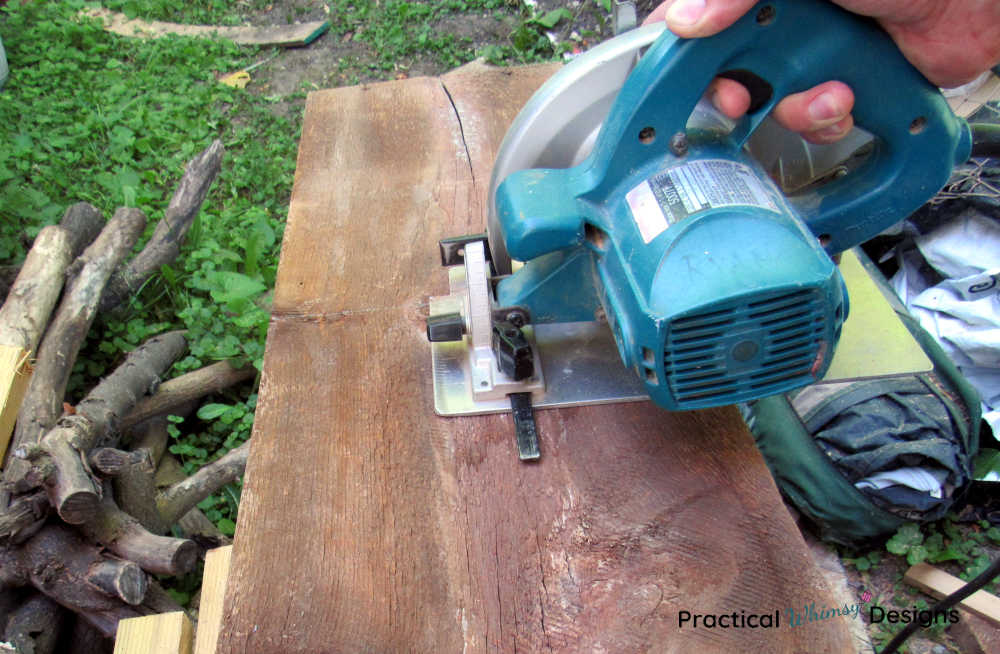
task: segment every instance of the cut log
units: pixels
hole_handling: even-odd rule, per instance
[[[127,466],[144,463],[148,457],[148,453],[128,451],[109,447],[93,449],[88,456],[88,463],[93,470],[104,476],[116,476],[123,472]]]
[[[181,575],[191,571],[196,564],[199,552],[196,544],[190,540],[156,535],[145,529],[136,518],[122,511],[113,500],[110,488],[105,488],[105,492],[96,515],[81,526],[83,533],[90,539],[105,546],[120,557],[135,563],[148,572],[163,575]]]
[[[43,489],[15,497],[8,508],[0,513],[0,538],[9,537],[13,543],[23,542],[37,531],[47,518],[49,510],[49,503],[47,495]]]
[[[10,552],[16,559],[10,563],[23,569],[31,585],[60,604],[77,612],[99,612],[117,609],[122,601],[132,605],[141,602],[147,586],[146,576],[136,563],[104,558],[96,547],[83,541],[75,531],[62,525],[52,524],[47,526],[22,546]]]
[[[61,291],[66,270],[71,261],[71,238],[65,230],[57,226],[47,226],[40,231],[28,253],[20,272],[0,311],[0,345],[14,346],[33,353],[36,349]]]
[[[137,460],[124,467],[113,481],[114,493],[120,508],[138,520],[140,524],[152,532],[160,534],[165,533],[170,525],[164,522],[156,506],[156,498],[157,492],[154,480],[156,465],[166,449],[169,436],[166,429],[168,423],[165,417],[160,416],[149,419],[132,430],[131,443],[133,454],[139,455]]]
[[[236,384],[253,378],[257,372],[253,366],[235,367],[227,361],[220,361],[162,383],[153,394],[140,400],[129,414],[125,416],[121,422],[121,428],[125,430],[153,416],[169,413],[177,413],[178,409],[191,401],[222,390]]]
[[[100,307],[101,312],[109,311],[124,302],[137,291],[153,273],[176,259],[187,232],[198,213],[212,183],[220,170],[224,150],[221,141],[216,140],[206,149],[188,163],[184,173],[163,217],[157,225],[152,236],[142,251],[138,254],[110,280],[101,300]]]
[[[66,384],[80,348],[96,314],[97,302],[108,279],[113,271],[129,252],[139,237],[145,225],[145,216],[137,209],[122,209],[117,212],[98,237],[68,269],[70,277],[66,290],[39,349],[34,373],[19,414],[12,448],[16,448],[39,442],[43,433],[53,426],[61,414]],[[4,471],[4,481],[12,482],[26,472],[25,465],[12,460]]]

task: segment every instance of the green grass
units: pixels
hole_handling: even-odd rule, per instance
[[[223,25],[235,25],[241,23],[241,14],[246,11],[263,9],[272,4],[270,0],[240,0],[236,2],[225,0],[105,0],[100,4],[109,9],[121,12],[132,18],[141,18],[147,20],[158,20],[188,24]]]

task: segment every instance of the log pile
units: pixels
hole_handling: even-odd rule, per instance
[[[152,575],[183,575],[194,569],[205,548],[222,544],[226,539],[195,505],[243,473],[249,444],[244,444],[188,478],[175,474],[181,468],[168,452],[167,415],[190,412],[199,398],[255,376],[254,368],[235,369],[224,361],[160,384],[161,379],[187,348],[181,330],[157,335],[135,350],[73,407],[63,403],[70,373],[94,319],[126,303],[157,270],[174,259],[221,165],[223,146],[217,141],[190,162],[164,216],[141,252],[126,261],[145,228],[146,218],[139,209],[120,208],[107,223],[96,208],[82,202],[69,208],[60,224],[40,231],[0,309],[0,344],[22,349],[34,357],[34,371],[21,403],[0,483],[0,644],[8,651],[44,653],[65,650],[68,642],[89,652],[96,643],[110,644],[120,619],[180,609]]]

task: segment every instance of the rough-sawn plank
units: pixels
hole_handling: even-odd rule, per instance
[[[538,412],[543,458],[539,464],[521,464],[515,453],[510,416],[441,419],[433,414],[429,354],[423,329],[428,297],[446,291],[446,276],[436,257],[439,237],[482,230],[491,162],[504,130],[532,91],[553,71],[549,66],[504,71],[472,67],[448,75],[312,93],[309,97],[273,309],[253,440],[217,652],[811,652],[851,652],[844,617],[788,627],[786,610],[832,601],[735,409],[670,414],[646,403]],[[677,627],[680,611],[704,614],[781,614],[777,629]]]

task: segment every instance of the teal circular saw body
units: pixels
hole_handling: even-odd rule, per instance
[[[607,319],[621,358],[657,404],[675,410],[730,404],[791,390],[821,378],[828,366],[849,307],[844,286],[831,256],[875,236],[911,213],[945,184],[954,165],[968,158],[971,142],[967,125],[952,114],[941,94],[912,67],[877,25],[820,0],[775,0],[757,5],[733,26],[712,38],[684,40],[658,28],[644,28],[613,40],[588,59],[572,63],[537,93],[508,135],[497,161],[488,236],[497,271],[505,274],[512,258],[525,266],[495,283],[494,315],[513,310],[534,325]],[[787,195],[748,150],[747,143],[780,98],[832,79],[844,81],[855,91],[854,121],[872,136],[859,163]],[[739,122],[690,120],[711,80],[721,74],[748,82],[757,107]],[[629,68],[620,89],[579,91],[581,80],[615,66]],[[557,115],[552,100],[569,102],[582,93],[580,104],[564,107],[577,124],[539,126],[540,117]],[[525,135],[540,129],[549,133],[548,146],[562,148],[556,155]],[[628,58],[651,43],[637,63]]]

